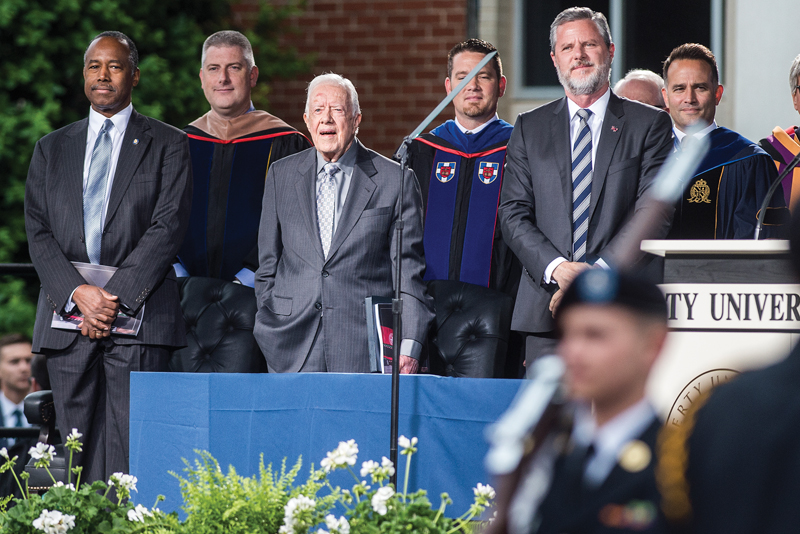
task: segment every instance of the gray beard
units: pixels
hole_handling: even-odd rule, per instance
[[[599,90],[602,85],[609,82],[610,77],[611,61],[596,66],[596,70],[589,76],[582,80],[575,80],[570,76],[563,73],[560,68],[556,68],[559,81],[564,88],[570,93],[574,95],[587,95],[592,94]]]

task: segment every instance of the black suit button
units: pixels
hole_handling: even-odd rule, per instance
[[[329,277],[329,272],[325,270],[321,272],[323,278],[325,278]]]
[[[316,310],[321,310],[322,308],[322,304],[320,302],[316,302],[315,305],[314,304]]]

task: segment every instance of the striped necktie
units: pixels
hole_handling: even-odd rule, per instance
[[[318,179],[317,200],[318,223],[319,227],[320,237],[325,259],[327,258],[332,239],[335,213],[336,186],[335,175],[340,170],[338,166],[333,163],[327,163],[324,167]]]
[[[575,140],[572,152],[573,218],[573,261],[580,262],[585,261],[586,255],[586,247],[589,219],[589,209],[591,198],[592,166],[592,138],[591,131],[588,125],[588,119],[592,112],[587,109],[580,109],[576,112],[580,120],[580,128]]]
[[[87,253],[92,264],[100,264],[102,231],[102,217],[105,201],[107,184],[112,151],[112,142],[109,131],[114,125],[111,119],[106,119],[99,133],[92,152],[87,183],[83,200],[84,231]]]

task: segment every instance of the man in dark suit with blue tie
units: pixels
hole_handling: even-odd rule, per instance
[[[526,362],[551,352],[555,346],[553,314],[563,293],[578,273],[592,266],[613,267],[626,242],[626,225],[633,218],[630,228],[655,207],[648,202],[647,194],[659,169],[672,148],[670,116],[652,107],[617,97],[609,87],[610,68],[615,51],[607,21],[603,14],[587,8],[570,8],[559,14],[552,24],[550,33],[551,57],[567,96],[518,116],[507,150],[506,168],[498,215],[504,238],[524,267],[512,320],[512,329],[526,334]],[[659,213],[660,227],[650,238],[665,238],[671,221],[671,214]]]
[[[85,93],[91,104],[89,117],[60,129],[38,140],[30,166],[25,193],[25,218],[30,254],[41,283],[32,350],[46,354],[60,429],[67,432],[76,427],[83,435],[84,448],[77,460],[84,470],[82,480],[107,479],[112,472],[127,472],[129,442],[129,372],[165,370],[171,350],[186,343],[176,280],[170,267],[186,230],[191,200],[191,173],[188,142],[184,132],[137,113],[131,105],[131,91],[139,82],[138,55],[134,42],[119,32],[103,32],[91,42],[84,56]],[[103,288],[88,284],[71,262],[82,262],[118,268]],[[111,326],[120,311],[134,315],[145,307],[141,327],[136,335],[119,335],[111,333]],[[78,330],[63,330],[50,327],[55,314],[64,315],[78,311],[85,316]]]

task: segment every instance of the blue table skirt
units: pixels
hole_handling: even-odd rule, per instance
[[[320,460],[341,441],[355,439],[359,447],[359,458],[354,470],[357,474],[363,461],[389,456],[391,376],[346,374],[237,374],[131,373],[130,472],[140,480],[133,500],[151,507],[160,493],[168,499],[158,506],[165,511],[181,510],[182,502],[178,480],[167,472],[183,473],[182,457],[194,462],[196,449],[210,451],[225,471],[232,464],[240,475],[257,474],[260,454],[277,468],[285,456],[290,467],[301,454],[304,462],[297,482],[304,481],[313,462],[318,468]],[[483,434],[487,424],[495,422],[509,405],[520,386],[521,381],[420,376],[401,376],[399,434],[419,437],[419,451],[413,458],[408,490],[426,489],[434,506],[438,506],[440,493],[447,491],[455,503],[448,509],[448,516],[463,513],[473,501],[472,488],[479,482],[490,482],[482,463],[488,448]],[[334,473],[333,483],[350,488],[354,482],[350,475]],[[402,489],[405,457],[401,456],[397,482]]]

